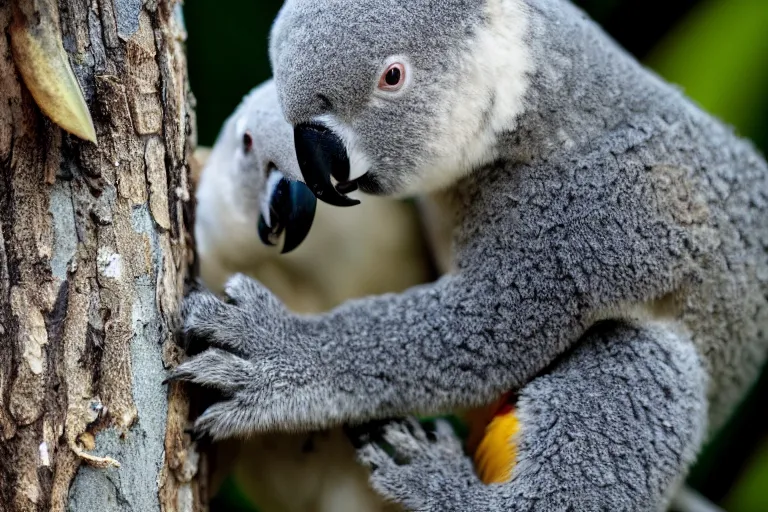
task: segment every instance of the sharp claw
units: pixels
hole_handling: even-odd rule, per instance
[[[163,383],[180,382],[189,382],[194,383],[195,379],[195,375],[194,371],[190,370],[188,365],[191,361],[186,361],[170,371],[168,375]]]
[[[370,431],[363,425],[344,425],[343,429],[346,435],[355,449],[360,449],[370,442]]]
[[[20,0],[16,3],[14,11],[14,20],[10,28],[11,46],[15,63],[24,82],[38,106],[51,120],[63,129],[83,139],[96,143],[96,134],[92,119],[78,82],[71,68],[67,54],[62,45],[57,6],[55,0],[38,0],[33,7],[32,2],[24,2]]]
[[[187,280],[185,283],[184,296],[188,296],[195,293],[200,293],[206,291],[206,288],[202,281],[198,278],[193,280]]]
[[[374,444],[380,446],[389,446],[384,439],[384,434],[388,425],[399,420],[395,418],[384,418],[386,419],[373,420],[363,424],[357,425],[345,425],[343,428],[346,435],[355,449],[359,449],[368,444]]]
[[[183,372],[178,371],[178,366],[170,371],[168,375],[162,382],[163,386],[172,382],[183,381]]]
[[[199,430],[193,427],[184,429],[184,433],[190,436],[191,442],[199,444],[211,444],[211,438],[206,433]]]

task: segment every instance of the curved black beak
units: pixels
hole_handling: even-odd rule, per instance
[[[345,147],[341,139],[328,128],[319,124],[308,123],[297,125],[294,129],[294,139],[297,158],[304,179],[314,195],[320,200],[335,206],[355,206],[361,202],[349,197],[344,193],[355,189],[354,184],[349,183],[350,164]],[[335,178],[340,185],[336,188],[331,181],[331,177]]]
[[[280,236],[285,232],[284,244],[281,252],[285,254],[293,250],[301,244],[308,234],[312,225],[316,209],[316,198],[304,183],[288,180],[278,171],[274,169],[273,173],[277,173],[277,182],[268,198],[268,212],[262,212],[259,217],[258,226],[258,233],[261,240],[265,245],[274,246],[278,244]],[[266,213],[270,218],[264,218]]]

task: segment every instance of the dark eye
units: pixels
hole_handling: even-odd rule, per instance
[[[243,142],[243,149],[245,153],[249,153],[251,150],[253,146],[253,139],[251,133],[247,130],[243,135],[242,144]]]
[[[405,66],[400,63],[393,63],[384,72],[381,77],[378,85],[379,89],[386,91],[395,92],[402,88],[405,82],[406,74]]]
[[[386,84],[393,87],[399,84],[401,79],[401,73],[400,69],[396,67],[391,67],[393,68],[389,69],[385,76],[385,80]]]

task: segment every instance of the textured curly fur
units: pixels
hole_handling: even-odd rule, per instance
[[[261,431],[315,428],[419,412],[439,412],[486,403],[509,390],[523,389],[522,416],[520,465],[512,482],[488,488],[468,473],[467,459],[428,453],[410,465],[377,472],[372,481],[384,494],[417,510],[651,510],[663,508],[689,466],[706,433],[718,427],[755,376],[768,348],[768,166],[754,148],[633,60],[580,11],[563,0],[353,0],[288,0],[275,26],[271,53],[283,110],[293,124],[336,115],[355,136],[355,149],[370,166],[360,188],[387,194],[431,192],[442,218],[452,224],[453,274],[405,292],[350,301],[324,315],[292,315],[257,283],[238,277],[227,285],[228,304],[199,291],[186,298],[185,331],[189,337],[204,337],[214,348],[181,367],[176,376],[226,388],[229,397],[204,412],[196,427],[216,438]],[[414,74],[407,90],[394,99],[373,95],[382,61],[407,53]],[[617,356],[614,374],[605,375],[583,357],[594,343]],[[447,155],[456,163],[435,177]],[[516,45],[501,45],[510,34]],[[512,28],[505,34],[500,19]]]
[[[274,83],[268,80],[249,93],[225,123],[212,150],[197,152],[193,172],[197,203],[195,230],[201,277],[208,288],[220,292],[228,277],[238,271],[245,272],[265,285],[291,310],[305,312],[325,311],[352,297],[401,290],[432,278],[430,257],[420,231],[420,224],[414,208],[402,202],[384,198],[367,199],[351,216],[342,210],[320,203],[317,208],[312,231],[300,246],[289,254],[281,254],[277,248],[264,246],[258,237],[256,228],[261,206],[268,195],[267,184],[270,171],[275,169],[288,176],[300,176],[292,145],[290,126],[281,115]],[[253,504],[263,512],[305,512],[380,512],[388,509],[368,485],[368,472],[356,462],[354,448],[339,427],[327,431],[297,434],[275,433],[217,445],[210,485],[214,494],[222,479],[230,475]],[[243,134],[250,132],[252,146],[247,154],[243,150]]]

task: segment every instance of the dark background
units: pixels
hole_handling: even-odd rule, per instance
[[[709,111],[725,120],[768,153],[768,0],[579,0],[580,4],[618,41],[638,58],[670,81],[683,87],[687,94]],[[199,145],[212,145],[222,123],[249,90],[271,76],[267,54],[267,37],[272,21],[283,2],[276,0],[229,0],[225,3],[206,0],[188,0],[184,8],[188,32],[189,69],[193,91],[197,99]],[[762,419],[768,408],[768,371],[763,376],[732,420],[701,456],[689,479],[695,488],[730,512],[768,512],[768,423]],[[253,510],[238,498],[237,485],[230,481],[212,504],[212,511],[240,511]]]

